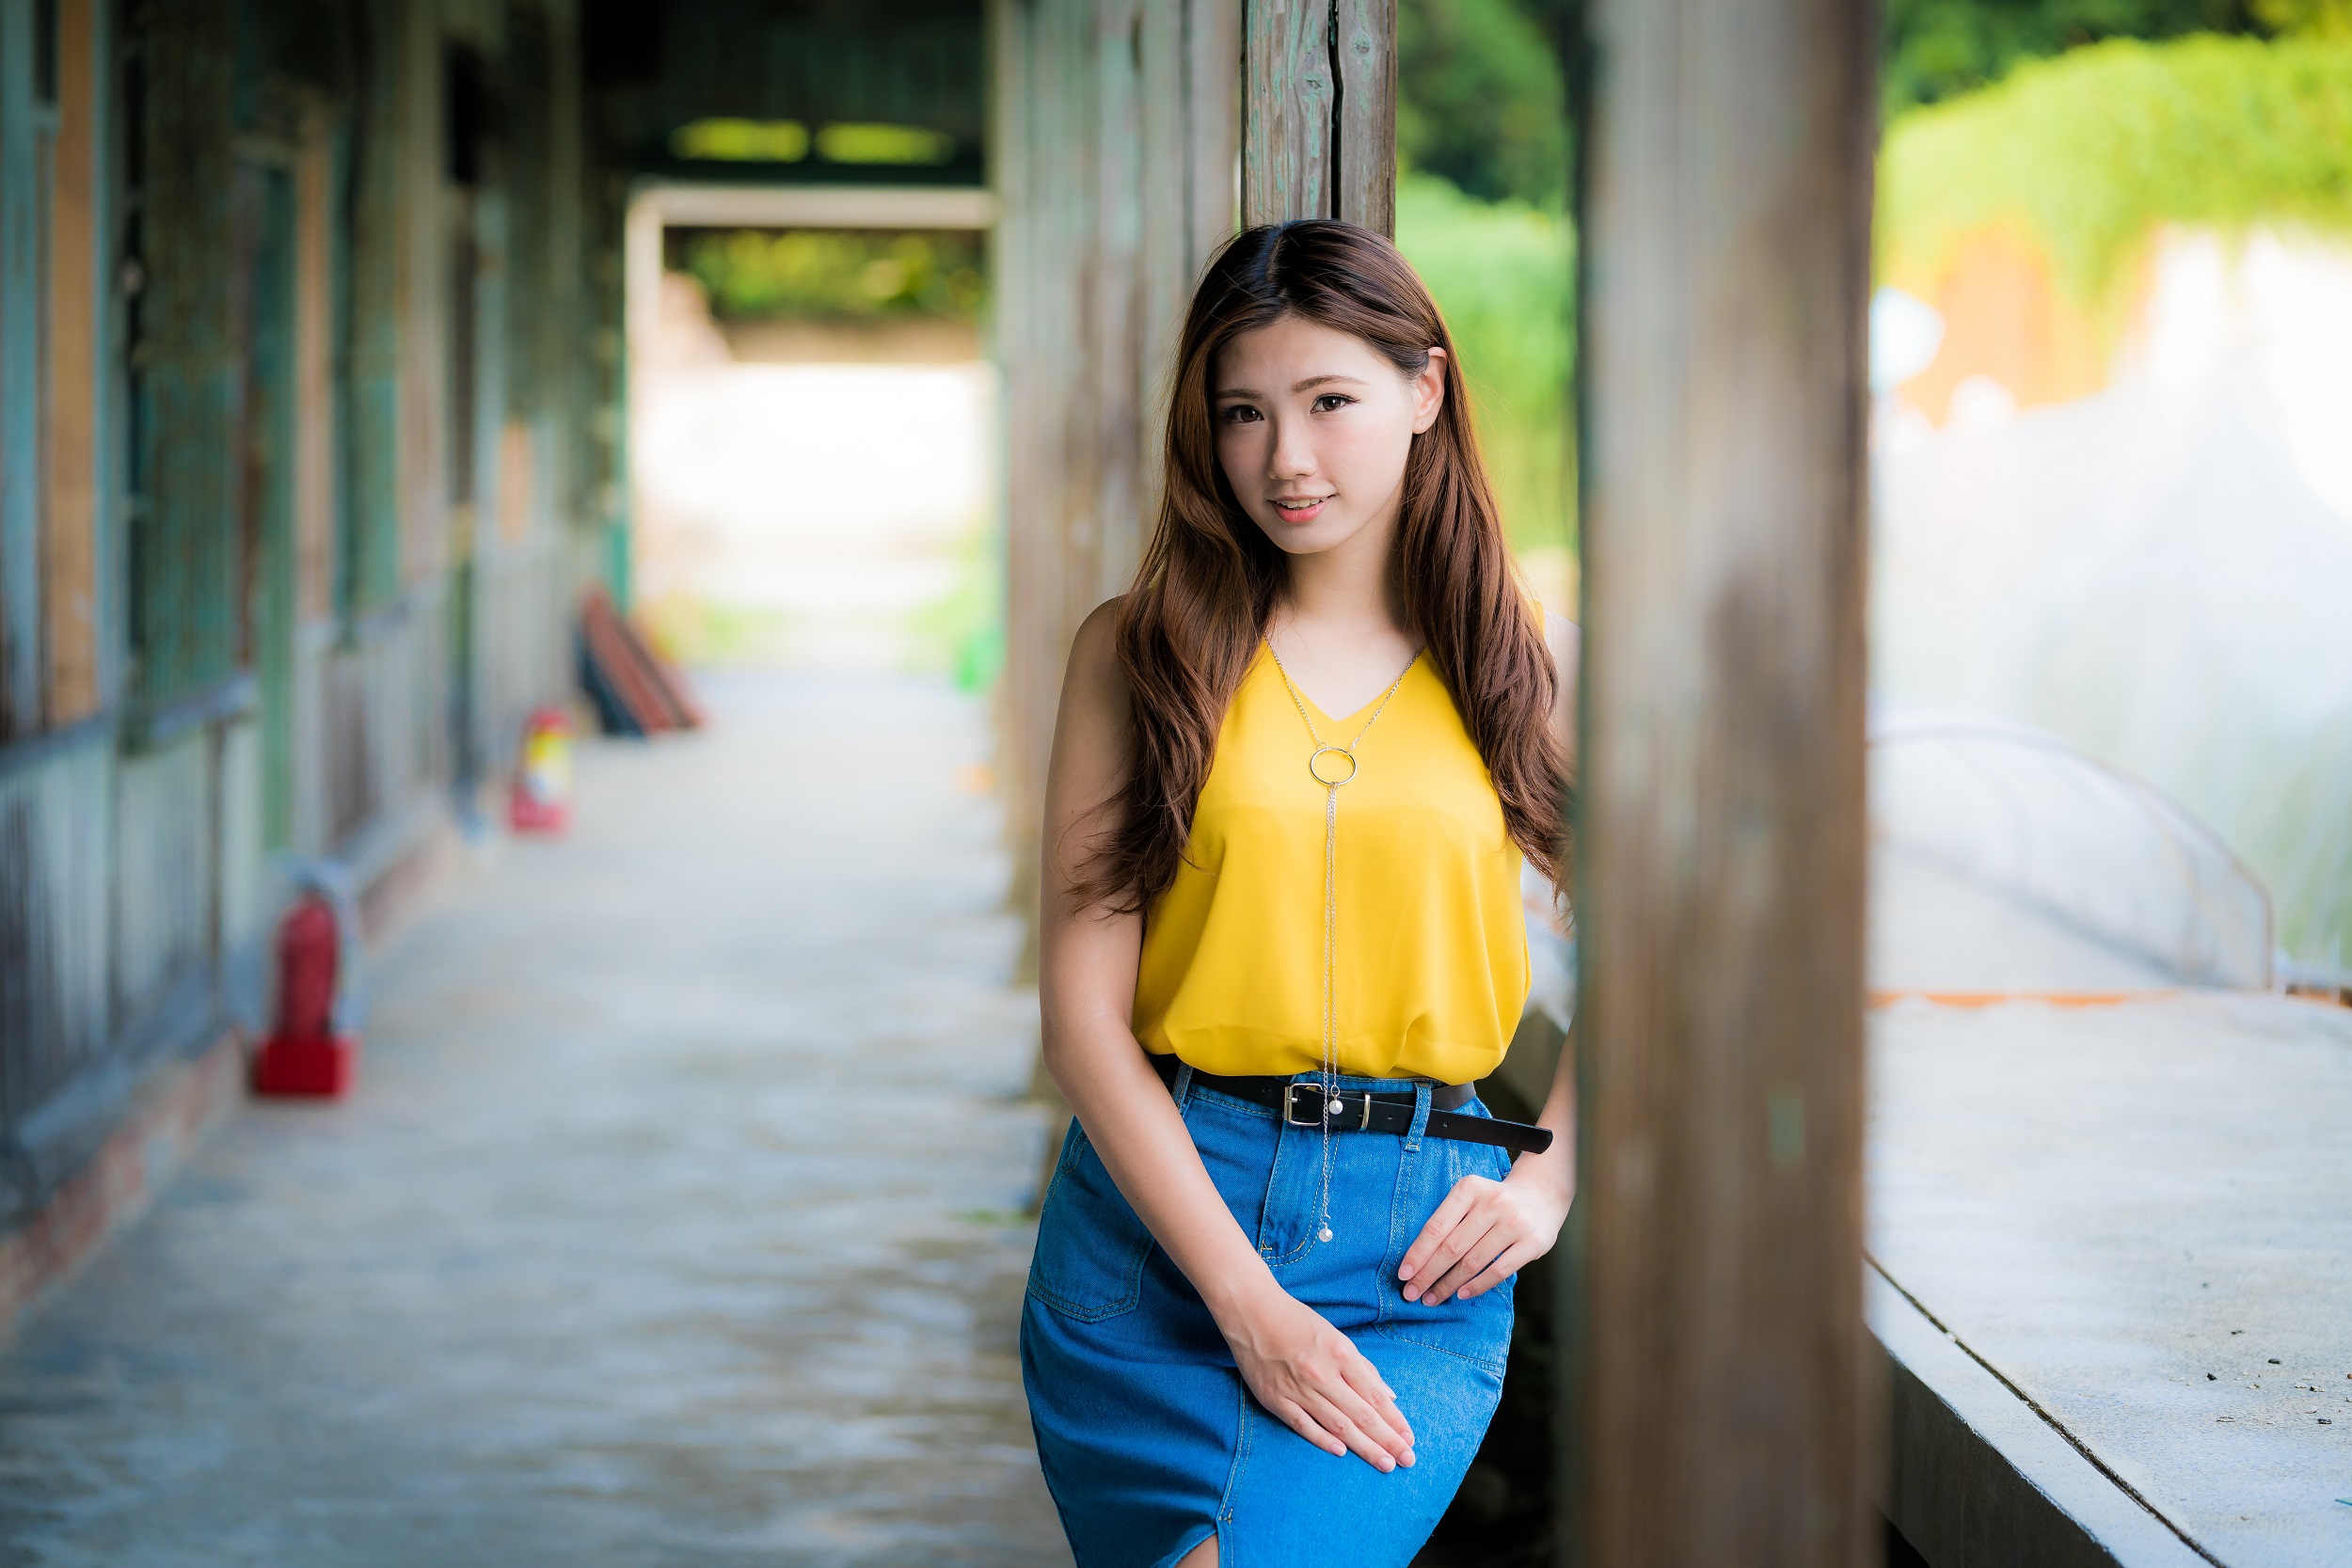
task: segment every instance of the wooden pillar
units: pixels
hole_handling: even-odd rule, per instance
[[[348,341],[343,357],[341,418],[342,539],[338,554],[339,612],[357,617],[391,606],[401,594],[403,408],[400,379],[402,337],[401,230],[402,84],[401,8],[398,0],[365,0],[355,8],[355,31],[359,41],[347,231],[343,240]]]
[[[35,8],[27,0],[0,0],[0,743],[37,732],[41,724],[42,679],[40,578],[41,436],[44,214],[40,202],[47,105],[39,102]]]
[[[145,87],[139,261],[144,273],[134,361],[141,404],[139,471],[143,487],[133,551],[138,695],[151,708],[200,693],[235,673],[238,594],[232,483],[234,411],[241,369],[231,332],[230,199],[233,187],[234,12],[225,0],[159,0],[145,9],[138,31]]]
[[[1597,0],[1583,247],[1585,633],[1580,921],[1583,936],[1581,1257],[1575,1282],[1569,1560],[1592,1566],[1854,1564],[1876,1560],[1863,1482],[1872,1434],[1861,1392],[1864,778],[1865,315],[1875,115],[1873,13],[1867,0]]]
[[[56,9],[56,130],[51,185],[54,200],[48,273],[50,356],[44,520],[44,586],[47,669],[46,722],[56,726],[87,717],[101,706],[99,449],[103,382],[99,358],[103,315],[99,151],[105,61],[98,0],[61,0]]]
[[[1391,234],[1394,227],[1396,0],[1245,0],[1242,201],[1244,222],[1250,225],[1306,217],[1335,217]]]
[[[1006,771],[1023,877],[1032,872],[1035,824],[1064,662],[1076,626],[1100,601],[1124,591],[1154,515],[1166,381],[1194,277],[1233,228],[1243,0],[994,0],[991,22],[996,77],[993,157],[1002,216],[993,236],[994,351],[1005,376],[1007,639],[1003,704]]]

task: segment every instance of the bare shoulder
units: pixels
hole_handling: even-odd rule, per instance
[[[1117,595],[1102,602],[1085,617],[1074,635],[1071,656],[1071,669],[1073,673],[1082,669],[1090,669],[1104,663],[1116,667],[1116,635],[1118,620],[1125,595]]]
[[[1123,707],[1126,685],[1117,648],[1117,626],[1124,595],[1106,600],[1088,614],[1073,636],[1065,676],[1065,690],[1076,698]]]
[[[1130,712],[1125,676],[1117,654],[1116,630],[1120,601],[1115,599],[1097,608],[1084,620],[1073,639],[1061,691],[1044,795],[1046,864],[1050,886],[1073,887],[1082,878],[1084,838],[1071,832],[1119,793],[1127,770]]]
[[[1073,744],[1085,754],[1100,753],[1101,764],[1108,768],[1113,757],[1123,752],[1129,712],[1128,684],[1117,645],[1117,627],[1122,599],[1115,597],[1101,604],[1083,620],[1073,640],[1058,704],[1056,750]]]

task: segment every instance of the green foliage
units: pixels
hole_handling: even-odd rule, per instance
[[[916,609],[909,622],[911,668],[921,673],[948,674],[960,690],[979,695],[993,689],[1002,670],[1005,649],[1001,540],[977,529],[956,547],[956,575],[947,594]]]
[[[985,293],[979,238],[957,231],[904,232],[815,230],[671,230],[668,266],[689,273],[702,283],[717,315],[726,320],[783,316],[841,321],[923,317],[976,321]]]
[[[2352,40],[2195,38],[2160,45],[2115,41],[2021,69],[1998,87],[1903,117],[1889,131],[1881,162],[1878,236],[1881,269],[1896,281],[1936,274],[1966,234],[1999,224],[2015,224],[2047,251],[2060,285],[2081,305],[2109,312],[2131,265],[2160,225],[2182,223],[2233,233],[2264,222],[2352,235]]]
[[[2277,34],[2319,36],[2340,39],[2352,37],[2352,0],[2249,0],[2252,10],[2262,24]]]
[[[705,118],[676,127],[667,140],[672,154],[681,160],[765,163],[798,163],[813,149],[823,162],[846,165],[936,165],[950,162],[956,151],[955,138],[946,133],[919,127],[884,123],[829,123],[818,128],[813,138],[807,125],[798,120],[762,121],[733,118]]]
[[[2111,39],[2168,40],[2201,31],[2247,32],[2262,22],[2280,31],[2262,7],[2325,7],[2339,0],[1891,0],[1886,12],[1887,54],[1883,82],[1888,118],[1918,104],[1937,103],[1997,83],[2021,63]]]
[[[1475,423],[1512,539],[1522,549],[1571,543],[1572,435],[1567,404],[1572,352],[1572,231],[1565,218],[1518,201],[1484,203],[1433,175],[1418,174],[1399,181],[1396,240],[1440,306],[1470,387]]]
[[[1465,193],[1487,201],[1515,198],[1549,209],[1560,207],[1567,180],[1567,120],[1562,71],[1551,42],[1529,13],[1512,0],[1402,0],[1398,14],[1398,150],[1403,166],[1441,176]]]

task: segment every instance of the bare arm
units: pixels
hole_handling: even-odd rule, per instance
[[[1121,1193],[1209,1307],[1253,1395],[1301,1435],[1336,1455],[1352,1450],[1382,1470],[1413,1463],[1411,1433],[1375,1370],[1335,1327],[1283,1291],[1215,1187],[1170,1096],[1149,1063],[1131,1024],[1142,932],[1142,917],[1080,902],[1073,891],[1124,778],[1129,750],[1127,692],[1112,642],[1116,603],[1094,610],[1078,633],[1065,678],[1045,794],[1041,889],[1041,996],[1043,1060]]]
[[[1451,1295],[1477,1296],[1550,1250],[1574,1199],[1576,1166],[1575,1038],[1572,1033],[1562,1052],[1538,1123],[1555,1134],[1546,1152],[1519,1156],[1502,1182],[1466,1176],[1435,1212],[1398,1266],[1404,1296],[1440,1304]],[[1570,779],[1576,777],[1577,692],[1581,649],[1580,628],[1558,615],[1549,615],[1546,631],[1559,674],[1553,720],[1563,736]]]

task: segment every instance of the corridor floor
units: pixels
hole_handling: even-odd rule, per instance
[[[994,805],[977,773],[988,742],[982,706],[934,684],[878,677],[739,677],[710,682],[716,724],[702,736],[584,750],[576,829],[561,841],[515,843],[459,879],[377,962],[361,1086],[346,1106],[251,1105],[183,1170],[151,1212],[0,1351],[0,1564],[440,1566],[1067,1563],[1029,1443],[1014,1344],[1041,1118],[1022,1098],[1033,1053],[1034,1005],[1009,983],[1017,942]]]

